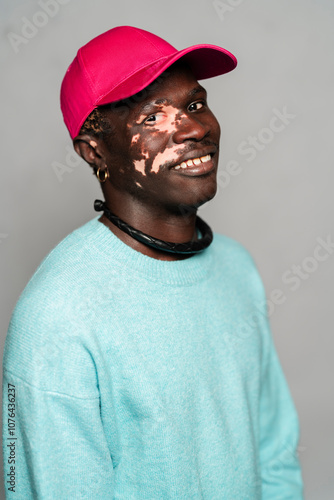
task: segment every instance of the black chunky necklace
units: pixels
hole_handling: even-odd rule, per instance
[[[136,240],[140,242],[156,249],[179,254],[192,254],[201,252],[209,246],[213,239],[213,234],[211,228],[198,216],[196,216],[196,227],[200,232],[202,236],[201,240],[182,243],[178,243],[168,242],[155,238],[136,229],[129,225],[111,212],[103,201],[99,200],[95,200],[94,205],[94,209],[99,212],[103,211],[105,215],[113,224]]]

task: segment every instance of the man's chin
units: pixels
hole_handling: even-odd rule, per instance
[[[179,204],[177,208],[177,212],[184,217],[191,216],[197,213],[198,208],[200,207],[209,201],[213,199],[217,191],[217,189],[215,189],[215,190],[205,194],[195,201],[189,202],[185,202],[181,204]]]
[[[197,209],[204,204],[208,202],[213,199],[217,192],[217,185],[216,181],[215,181],[209,184],[206,189],[201,191],[197,196],[197,200],[193,203],[191,205]]]

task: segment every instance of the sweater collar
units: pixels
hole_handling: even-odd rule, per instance
[[[93,245],[98,252],[107,258],[111,265],[116,265],[121,268],[122,272],[126,271],[127,274],[132,273],[139,275],[144,279],[152,281],[162,282],[173,285],[180,284],[189,285],[203,279],[208,275],[212,259],[214,240],[209,247],[199,254],[195,254],[186,259],[175,261],[164,261],[147,256],[127,245],[116,236],[111,230],[98,220],[100,215],[85,225],[89,233],[85,235],[85,239],[88,245]]]

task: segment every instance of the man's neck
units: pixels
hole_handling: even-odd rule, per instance
[[[163,241],[177,243],[184,243],[197,240],[196,221],[196,213],[187,216],[170,214],[167,218],[157,214],[145,215],[145,210],[127,210],[123,217],[120,212],[111,208],[109,203],[108,208],[123,221],[138,230],[153,237]],[[154,248],[142,243],[123,231],[115,225],[103,214],[99,220],[104,224],[122,241],[133,249],[153,258],[160,260],[171,261],[182,260],[191,257],[191,254],[172,253]]]

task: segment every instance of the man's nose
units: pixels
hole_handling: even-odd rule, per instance
[[[180,144],[184,142],[189,140],[200,141],[210,133],[210,125],[200,120],[196,117],[187,115],[187,116],[182,117],[181,122],[177,127],[176,131],[174,132],[173,137],[174,142]]]

